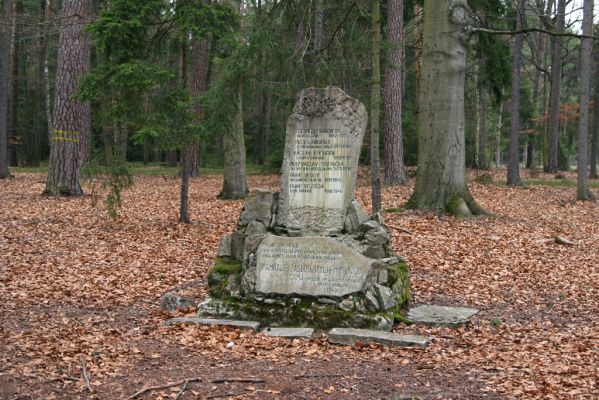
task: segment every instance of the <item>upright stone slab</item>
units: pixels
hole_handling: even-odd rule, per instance
[[[329,87],[323,89],[309,88],[303,90],[287,123],[286,139],[282,169],[282,180],[277,225],[286,227],[291,230],[299,230],[308,234],[325,234],[342,231],[347,209],[353,195],[361,146],[367,122],[367,113],[365,107],[359,101],[348,96],[339,88]]]

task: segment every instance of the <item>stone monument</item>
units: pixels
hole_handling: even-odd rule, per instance
[[[294,326],[376,328],[389,331],[396,317],[409,300],[408,268],[401,258],[392,254],[389,248],[391,236],[380,214],[370,217],[353,197],[357,173],[359,155],[367,122],[367,114],[364,106],[338,88],[329,87],[322,89],[311,88],[303,90],[288,121],[280,192],[254,191],[248,195],[235,232],[222,238],[215,263],[208,276],[210,295],[198,308],[199,316],[256,320],[272,326]]]

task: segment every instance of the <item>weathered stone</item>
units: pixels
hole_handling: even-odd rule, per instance
[[[389,265],[396,264],[401,262],[405,262],[405,261],[402,257],[396,256],[391,257],[383,258],[379,260],[382,264]]]
[[[245,235],[239,231],[234,231],[231,236],[231,258],[239,261],[243,261],[243,252],[245,239]]]
[[[377,283],[382,284],[386,284],[388,281],[388,272],[386,269],[382,269],[379,273],[377,280]]]
[[[364,209],[361,204],[354,199],[350,203],[347,212],[346,218],[344,224],[344,229],[346,233],[353,233],[358,231],[361,224],[367,221],[369,217]]]
[[[163,294],[160,303],[160,307],[166,311],[173,312],[181,308],[195,308],[197,305],[197,301],[192,298],[180,296],[170,292]]]
[[[470,318],[478,312],[478,309],[469,308],[444,306],[428,305],[421,305],[409,309],[407,317],[411,322],[432,325],[442,325],[457,326],[469,322]]]
[[[361,224],[359,229],[363,232],[367,232],[371,230],[377,230],[381,228],[381,226],[377,221],[373,220],[367,220]]]
[[[342,300],[338,305],[339,308],[346,311],[352,311],[355,309],[355,305],[353,300],[350,298],[346,298]]]
[[[298,338],[310,338],[313,336],[314,330],[313,328],[281,328],[271,327],[273,328],[268,328],[262,331],[265,335],[275,337]]]
[[[364,300],[364,305],[369,312],[376,312],[380,310],[379,302],[377,296],[376,291],[375,293],[374,288],[372,288],[366,292]]]
[[[332,238],[324,237],[305,237],[295,238],[267,236],[260,245],[257,252],[256,279],[256,292],[268,294],[292,294],[310,296],[342,297],[354,293],[363,292],[367,290],[375,283],[378,276],[378,263],[365,257]]]
[[[376,331],[360,329],[346,328],[335,328],[328,332],[330,342],[335,344],[350,345],[356,342],[367,343],[373,342],[388,345],[402,347],[418,347],[425,348],[428,344],[431,338],[427,337],[411,335],[401,335],[396,333]]]
[[[302,229],[312,232],[326,234],[332,230],[340,230],[344,228],[347,207],[353,195],[359,156],[367,120],[366,108],[358,101],[348,96],[339,88],[328,87],[324,89],[311,88],[303,90],[291,116],[288,120],[282,172],[282,180],[277,223],[289,228]]]
[[[386,228],[381,226],[377,229],[372,229],[366,232],[365,238],[370,245],[387,245],[390,241],[391,237],[390,233]]]
[[[396,302],[393,297],[393,293],[391,289],[385,286],[378,284],[374,284],[373,288],[376,294],[380,309],[385,311],[390,309],[396,306]]]
[[[378,259],[383,258],[386,256],[386,252],[383,246],[381,245],[369,245],[363,254],[366,256],[374,259]]]
[[[270,226],[273,213],[273,208],[275,205],[275,194],[271,191],[263,191],[257,190],[251,192],[247,195],[242,213],[238,222],[239,227],[246,227],[250,222],[255,221],[261,222],[265,226]]]
[[[232,239],[231,235],[226,235],[221,238],[219,246],[217,252],[217,256],[220,257],[231,257],[232,255],[231,247],[232,243]]]
[[[244,231],[245,235],[249,236],[258,235],[264,235],[267,233],[267,229],[264,224],[258,221],[251,221],[247,226]]]
[[[260,323],[255,321],[230,320],[220,319],[201,318],[195,317],[180,317],[178,318],[173,318],[166,321],[164,325],[186,324],[209,325],[227,326],[242,329],[248,329],[256,331],[260,328]]]

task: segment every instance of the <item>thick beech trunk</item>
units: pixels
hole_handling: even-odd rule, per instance
[[[11,39],[11,25],[7,24],[0,25],[0,180],[9,177],[8,142],[8,100],[9,78]],[[4,5],[3,12],[7,21],[11,21],[12,9],[13,5],[11,0],[4,0]]]
[[[371,34],[372,52],[371,56],[372,64],[371,103],[371,115],[370,121],[371,127],[370,134],[371,138],[370,149],[371,163],[372,185],[372,211],[374,215],[381,210],[381,183],[380,170],[379,147],[379,125],[380,103],[380,0],[372,0],[372,30]]]
[[[559,112],[561,89],[562,61],[562,52],[563,38],[559,36],[553,36],[553,51],[551,69],[551,79],[550,102],[548,128],[547,159],[547,163],[544,168],[546,172],[557,172],[558,168],[559,123]],[[566,0],[558,0],[557,5],[556,32],[560,33],[564,32],[565,20],[565,12]]]
[[[592,48],[592,39],[588,38],[584,38],[581,42],[580,86],[580,102],[579,125],[578,144],[577,167],[577,200],[589,200],[595,198],[589,189],[588,180],[588,171],[589,167],[588,152],[589,109],[590,93],[591,58]],[[593,28],[593,0],[584,0],[583,7],[583,20],[582,25],[583,35],[591,35]]]
[[[385,163],[384,167],[385,185],[404,185],[406,181],[403,157],[402,118],[403,80],[403,0],[390,0],[388,4],[388,23],[387,27],[388,36],[387,40],[393,47],[389,52],[385,74],[384,101],[385,118],[384,125],[384,151]]]
[[[424,10],[423,57],[420,86],[418,123],[419,127],[419,148],[418,167],[415,190],[407,205],[409,207],[450,213],[460,216],[487,213],[474,200],[470,194],[467,185],[465,162],[464,92],[467,48],[469,36],[464,29],[468,23],[467,4],[465,0],[451,0],[447,1],[426,1]]]
[[[62,29],[59,36],[57,70],[55,88],[55,93],[52,142],[48,171],[48,176],[44,193],[48,195],[83,195],[79,180],[80,169],[86,160],[86,155],[89,150],[90,135],[89,122],[89,105],[80,102],[73,99],[75,93],[82,77],[89,72],[91,43],[89,34],[83,30],[84,24],[91,14],[92,0],[65,0],[62,5],[61,16]]]
[[[520,119],[520,79],[522,59],[522,49],[524,37],[523,33],[515,35],[514,39],[512,73],[512,101],[511,124],[508,165],[507,172],[507,185],[518,186],[522,186],[519,169],[520,156],[519,145]],[[516,31],[522,30],[523,26],[524,10],[524,0],[518,0],[516,19]]]

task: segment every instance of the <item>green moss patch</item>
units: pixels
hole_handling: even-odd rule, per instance
[[[219,298],[228,296],[226,289],[230,281],[231,277],[236,280],[239,285],[241,279],[240,275],[242,270],[242,266],[241,262],[233,260],[227,260],[223,258],[217,257],[214,264],[207,277],[209,289],[211,295]]]

